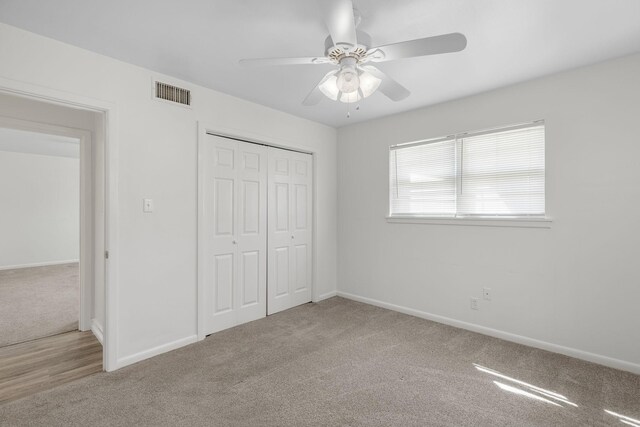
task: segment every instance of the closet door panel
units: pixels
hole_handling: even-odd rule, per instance
[[[204,275],[205,289],[206,333],[211,333],[266,316],[266,310],[267,198],[267,153],[265,147],[209,135],[203,152],[205,157],[204,210],[204,228],[198,232],[203,234],[205,257]]]
[[[307,267],[308,269],[307,254],[308,252],[306,243],[301,245],[296,245],[295,248],[295,263],[294,261],[295,269],[294,275],[295,279],[295,290],[296,292],[304,290],[310,287],[307,278]]]
[[[267,254],[267,150],[265,146],[243,142],[238,142],[238,157],[241,161],[237,172],[238,180],[238,190],[237,219],[239,226],[236,236],[238,255],[238,299],[236,309],[238,313],[238,324],[258,319],[266,316]]]
[[[273,148],[269,148],[269,179],[268,194],[269,198],[268,279],[268,315],[311,301],[311,261],[312,187],[311,183],[312,159],[311,155]]]
[[[241,297],[241,308],[245,308],[257,304],[260,300],[260,286],[261,282],[260,277],[260,255],[259,251],[246,251],[248,252],[243,252],[240,258],[240,269]]]
[[[275,279],[273,284],[275,289],[275,297],[281,297],[289,294],[289,247],[280,247],[275,249],[274,253],[275,257],[274,263],[275,267],[274,271],[275,275]]]
[[[243,180],[241,183],[242,209],[242,235],[259,234],[260,230],[260,181],[253,181]]]
[[[287,234],[289,230],[289,183],[277,182],[273,188],[275,189],[275,215],[272,220],[275,220],[275,233],[283,233]]]
[[[295,200],[296,204],[295,209],[295,226],[296,230],[307,230],[307,193],[308,189],[306,185],[297,184],[294,186],[295,190]]]
[[[292,307],[311,301],[312,296],[312,196],[313,192],[312,181],[313,160],[311,155],[299,153],[292,153],[292,164],[293,164],[291,180],[293,197],[292,216],[294,223],[291,231],[295,257],[292,268],[292,274],[294,282],[292,293]]]
[[[312,259],[313,246],[312,237],[313,164],[311,155],[267,147],[209,135],[204,153],[206,160],[204,195],[204,208],[205,224],[199,232],[204,236],[205,264],[203,271],[205,303],[206,333],[211,333],[311,301],[313,263]]]
[[[205,261],[204,271],[206,318],[206,331],[210,333],[233,326],[236,318],[235,310],[236,264],[236,246],[233,242],[236,229],[235,207],[236,201],[236,181],[237,151],[236,142],[216,137],[208,137],[205,152],[205,215],[204,229],[198,231],[204,235]]]
[[[213,182],[214,188],[215,224],[215,232],[217,236],[232,236],[234,228],[234,195],[235,183],[233,179],[223,178],[214,178]]]
[[[233,252],[228,254],[219,254],[214,256],[214,284],[215,288],[214,299],[214,315],[224,313],[233,310],[234,276],[234,256]]]

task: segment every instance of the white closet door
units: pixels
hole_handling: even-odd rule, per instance
[[[269,147],[269,186],[268,193],[269,201],[268,276],[268,315],[311,301],[312,255],[312,155],[305,154]]]
[[[242,323],[258,319],[266,315],[266,302],[267,196],[267,152],[266,147],[209,135],[205,156],[205,223],[203,232],[205,236],[205,260],[204,272],[206,307],[206,329],[208,334]]]

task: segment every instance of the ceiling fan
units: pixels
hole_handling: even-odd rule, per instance
[[[366,33],[356,29],[361,19],[351,0],[318,0],[329,34],[325,41],[325,56],[313,57],[242,59],[240,65],[251,66],[334,64],[338,68],[326,74],[303,101],[303,105],[315,105],[325,96],[334,101],[338,100],[345,103],[353,103],[369,96],[378,90],[393,101],[401,101],[411,94],[406,88],[371,64],[413,57],[461,51],[466,48],[467,40],[463,34],[453,33],[407,41],[375,47],[371,47],[371,37]]]

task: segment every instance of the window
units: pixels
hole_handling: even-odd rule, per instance
[[[545,214],[545,146],[544,123],[537,123],[517,126],[496,130],[463,134],[431,140],[398,145],[390,147],[390,213],[391,217],[508,218],[543,218]]]

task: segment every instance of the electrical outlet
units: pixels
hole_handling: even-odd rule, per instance
[[[152,213],[154,209],[154,206],[153,199],[150,199],[146,198],[144,199],[143,200],[143,212],[146,213]]]
[[[470,308],[473,310],[479,310],[479,302],[478,298],[472,298],[474,297],[470,298]]]
[[[491,288],[485,287],[483,289],[483,299],[486,300],[491,300],[491,295],[492,291]]]

